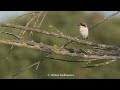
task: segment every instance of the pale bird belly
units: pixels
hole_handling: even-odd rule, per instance
[[[83,38],[87,38],[88,36],[88,29],[86,28],[82,28],[84,29],[80,29],[80,33]]]

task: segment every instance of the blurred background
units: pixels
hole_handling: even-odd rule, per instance
[[[12,75],[25,68],[40,60],[42,60],[39,66],[38,70],[36,70],[36,66],[33,67],[21,73],[15,77],[13,78],[22,79],[73,79],[105,79],[109,78],[112,79],[116,78],[120,78],[120,62],[118,61],[111,64],[100,67],[92,68],[82,68],[80,67],[86,65],[86,63],[72,63],[68,62],[56,61],[44,58],[49,54],[47,53],[36,50],[24,48],[16,47],[13,48],[8,58],[6,59],[10,50],[11,46],[4,45],[0,45],[0,78],[10,78]],[[63,11],[48,11],[40,28],[41,29],[51,32],[56,32],[53,28],[49,27],[51,26],[57,29],[67,35],[74,37],[78,35],[79,35],[79,28],[77,25],[81,22],[87,22],[89,28],[93,27],[94,25],[108,16],[115,12],[115,11]],[[119,31],[120,25],[120,14],[118,14],[108,21],[97,27],[95,29],[90,31],[90,35],[88,40],[91,41],[100,43],[107,44],[115,45],[120,47],[120,41],[119,43],[120,37],[120,29]],[[25,27],[26,23],[30,20],[31,15],[26,15],[17,19],[17,21],[15,18],[23,14],[28,13],[27,11],[8,11],[10,12],[5,11],[5,12],[1,11],[0,14],[0,23],[13,23],[15,24],[24,25]],[[29,36],[29,32],[27,32],[24,38],[24,39],[29,40],[33,40],[36,42],[42,42],[49,45],[56,45],[60,47],[61,46],[63,45],[68,41],[66,40],[44,35],[39,33],[33,33],[33,35]],[[80,58],[57,55],[52,54],[51,57],[52,57],[71,60],[80,60]],[[72,77],[49,77],[48,74],[74,74],[74,76]],[[21,30],[16,30],[9,28],[5,28],[4,32],[5,31],[13,32],[19,35],[20,31]],[[15,39],[14,37],[3,34],[0,34],[0,38],[3,39]],[[66,47],[78,48],[71,44]],[[81,45],[76,43],[80,47],[87,48],[89,47],[83,46]],[[33,23],[34,25],[34,20],[30,25],[32,27]],[[45,14],[43,13],[41,16],[41,17]],[[38,20],[41,21],[41,18]],[[1,30],[3,28],[1,27],[0,27]]]

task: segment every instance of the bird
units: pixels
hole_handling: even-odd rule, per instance
[[[80,27],[79,32],[80,30],[80,35],[81,35],[83,39],[87,41],[89,33],[88,27],[86,23],[80,23],[78,26]]]

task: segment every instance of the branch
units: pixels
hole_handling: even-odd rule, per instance
[[[18,39],[20,39],[22,38],[17,35],[13,33],[5,32],[0,32],[1,33],[7,34],[13,36]]]
[[[61,59],[57,58],[47,57],[48,59],[61,61],[68,62],[86,62],[97,61],[97,59],[85,60],[73,60]]]
[[[0,40],[0,44],[11,45],[25,48],[29,48],[43,51],[49,53],[51,53],[61,55],[74,57],[78,57],[88,59],[96,59],[103,60],[101,59],[110,60],[120,60],[120,56],[111,56],[103,55],[105,56],[93,55],[86,55],[82,53],[71,53],[67,50],[66,49],[55,46],[52,46],[41,43],[37,43],[33,41],[18,40]]]
[[[46,16],[47,12],[46,10],[45,13],[38,27],[39,29],[42,24]]]
[[[107,65],[116,61],[117,60],[110,60],[110,61],[97,64],[86,66],[80,67],[83,68],[90,68],[102,66]]]
[[[13,75],[12,75],[11,79],[12,78],[16,76],[25,71],[36,65],[37,65],[37,68],[40,63],[40,61],[37,62],[31,65],[24,69],[22,69]]]
[[[15,20],[24,16],[27,15],[35,13],[43,12],[45,11],[34,11],[32,12],[23,14],[23,15],[18,16]]]
[[[118,14],[119,12],[120,14],[120,11],[118,11],[114,13],[106,18],[105,18],[95,25],[91,28],[88,30],[91,30],[98,26],[102,24],[106,21],[110,19],[114,16]]]
[[[0,26],[5,27],[9,27],[13,28],[20,29],[28,31],[31,31],[43,34],[56,37],[59,38],[60,38],[72,41],[82,44],[92,46],[99,47],[103,49],[112,49],[120,51],[120,48],[118,47],[117,47],[110,45],[100,44],[88,41],[82,40],[80,40],[75,37],[65,36],[67,35],[52,32],[48,32],[44,30],[34,28],[22,26],[21,25],[7,24],[0,24]]]

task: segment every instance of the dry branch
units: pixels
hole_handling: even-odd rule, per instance
[[[82,53],[71,53],[67,50],[66,49],[55,46],[52,46],[41,43],[37,43],[32,41],[18,40],[0,40],[0,44],[11,45],[21,47],[35,49],[40,50],[45,52],[50,53],[61,55],[67,56],[78,57],[88,59],[97,59],[101,60],[99,59],[112,60],[119,60],[120,58],[120,56],[110,56],[106,55],[102,56],[96,55],[86,55]]]
[[[102,49],[111,49],[115,50],[120,51],[120,48],[115,46],[110,45],[100,44],[88,41],[82,40],[80,40],[75,37],[65,36],[67,35],[52,32],[48,32],[44,30],[34,28],[22,26],[21,25],[9,24],[0,24],[0,26],[5,27],[9,27],[23,30],[36,32],[39,33],[47,35],[52,36],[59,38],[61,38],[72,41],[82,44],[91,46],[98,47]]]
[[[110,19],[114,16],[118,14],[119,12],[120,14],[120,11],[118,11],[114,13],[106,18],[105,18],[99,22],[91,28],[88,30],[91,30],[102,24],[106,21]]]
[[[45,12],[41,21],[39,25],[38,26],[36,25],[40,16],[44,11],[42,12],[34,12],[26,14],[23,15],[17,18],[17,19],[23,16],[30,14],[34,14],[32,18],[30,20],[26,25],[26,26],[17,25],[13,24],[0,24],[3,28],[4,29],[5,27],[14,28],[17,30],[18,29],[23,30],[24,32],[28,31],[30,32],[34,32],[44,34],[49,36],[53,36],[55,37],[64,39],[72,42],[77,42],[77,43],[86,45],[93,46],[93,49],[84,49],[76,50],[72,48],[65,48],[66,45],[70,43],[65,44],[64,47],[60,47],[47,45],[41,42],[42,43],[37,43],[33,41],[30,41],[22,40],[22,38],[15,34],[14,33],[4,32],[1,31],[0,33],[2,33],[16,37],[19,40],[6,40],[0,39],[0,44],[11,45],[12,45],[11,49],[12,51],[13,46],[15,46],[20,47],[33,49],[38,50],[52,54],[62,55],[65,56],[78,57],[81,59],[77,60],[72,60],[62,59],[51,57],[46,57],[46,59],[59,60],[59,61],[70,62],[90,62],[100,60],[110,60],[107,62],[102,63],[86,66],[83,68],[95,67],[102,66],[108,64],[109,64],[118,60],[120,60],[120,48],[115,46],[102,44],[97,43],[88,41],[80,40],[76,37],[73,37],[65,35],[64,34],[59,32],[58,30],[54,28],[57,32],[58,33],[52,32],[48,32],[44,30],[39,29],[42,23],[45,18],[47,11]],[[109,16],[110,17],[105,18],[98,23],[90,29],[93,29],[108,20],[112,17],[118,14],[120,11],[118,11]],[[36,65],[36,70],[37,70],[40,63],[40,61],[37,62],[31,65],[26,68],[21,70],[12,76],[12,78],[16,76],[22,72]],[[33,24],[33,28],[29,26],[32,21],[36,19],[37,18],[36,22]],[[35,16],[35,13],[39,13],[37,14]],[[80,60],[83,59],[85,60]]]
[[[85,66],[81,67],[82,68],[90,68],[102,66],[115,62],[117,60],[110,60],[110,61],[97,64]]]
[[[22,38],[17,35],[13,33],[5,32],[0,32],[1,33],[7,34],[13,36],[18,39],[20,39]]]
[[[39,25],[37,28],[33,27],[32,29],[32,27],[28,27],[29,24],[36,18],[38,18],[40,17],[40,13],[39,16],[37,15],[32,18],[27,24],[27,26],[24,26],[12,24],[0,24],[0,26],[4,27],[15,28],[16,30],[19,29],[25,31],[34,32],[44,34],[49,36],[53,36],[59,38],[60,38],[73,42],[77,42],[77,43],[86,45],[93,46],[93,49],[90,50],[89,48],[88,50],[86,49],[76,50],[72,48],[68,49],[69,48],[62,47],[52,46],[41,43],[37,43],[33,41],[18,40],[0,40],[0,44],[10,45],[15,46],[27,48],[35,49],[43,51],[52,54],[50,53],[61,55],[74,57],[78,57],[86,59],[89,59],[87,60],[79,60],[75,61],[73,60],[69,60],[53,58],[48,58],[51,59],[63,61],[70,62],[86,62],[92,60],[92,61],[99,60],[111,60],[113,61],[120,60],[120,48],[116,46],[101,44],[93,42],[83,40],[79,40],[77,37],[73,37],[65,35],[62,33],[48,32],[44,30],[39,29]],[[115,13],[114,13],[108,17],[104,19],[94,26],[92,29],[98,26],[104,22],[108,20],[112,17],[118,14],[119,12],[119,11]],[[12,33],[7,32],[3,32],[6,34],[11,35],[19,39],[19,38],[21,38],[16,35]],[[111,61],[109,61],[109,63],[107,62],[99,64],[93,65],[96,66],[100,65],[100,66],[111,63]],[[40,23],[40,26],[43,21],[45,17],[47,12],[46,11]],[[38,19],[37,20],[36,22],[38,22]]]

